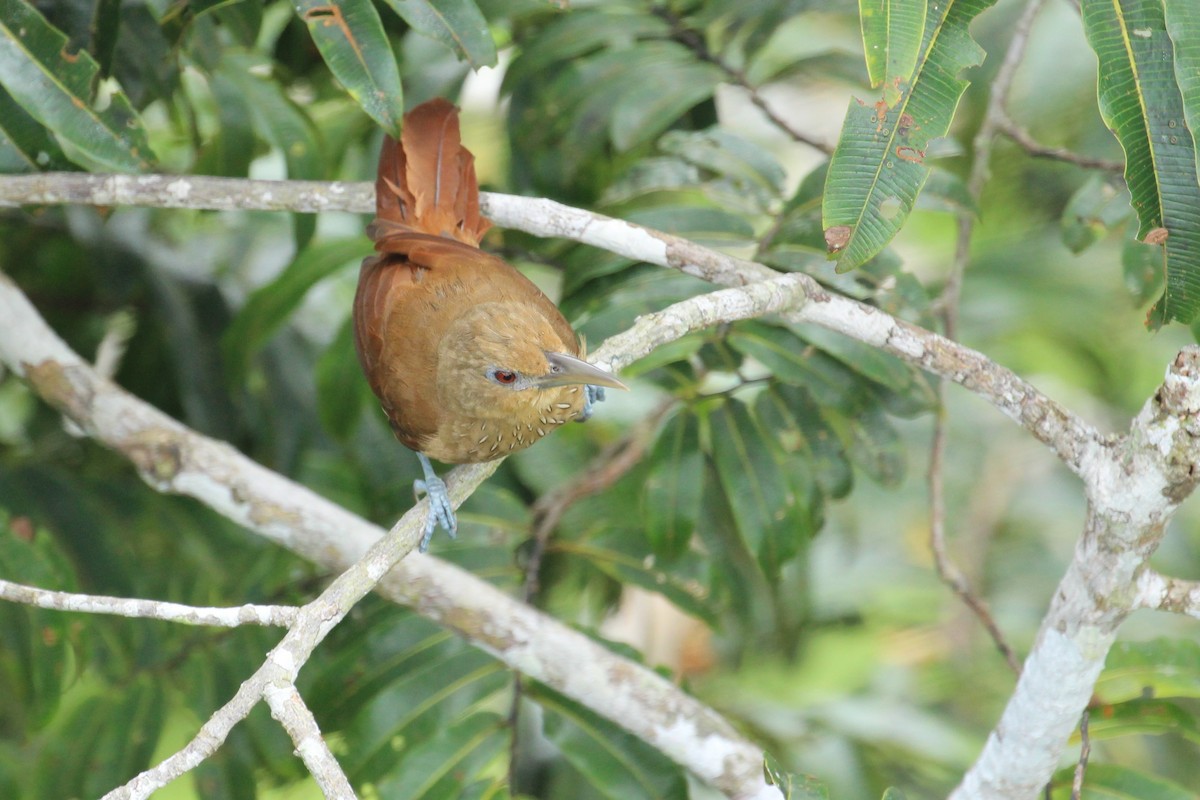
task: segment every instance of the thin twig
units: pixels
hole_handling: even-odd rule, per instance
[[[1072,786],[1071,800],[1080,800],[1082,793],[1084,778],[1090,754],[1090,739],[1088,730],[1090,710],[1085,708],[1081,716],[1080,722],[1081,752],[1074,771]]]
[[[189,606],[165,601],[80,594],[49,590],[0,579],[0,599],[6,600],[46,609],[152,619],[192,625],[235,627],[244,625],[287,626],[293,622],[300,610],[294,606],[249,605],[222,608]]]
[[[930,547],[939,577],[979,619],[1009,666],[1018,676],[1021,671],[1020,663],[996,622],[985,601],[972,590],[963,572],[952,559],[947,549],[945,527],[945,485],[944,466],[947,437],[945,414],[939,414],[935,417],[928,476],[930,503]],[[1045,0],[1030,0],[1015,27],[1010,44],[992,85],[992,94],[981,126],[974,141],[974,161],[967,185],[971,197],[978,203],[989,172],[991,150],[1015,75],[1025,50],[1034,20]],[[958,312],[962,283],[969,256],[975,218],[971,212],[961,212],[958,218],[958,234],[952,267],[943,290],[936,303],[946,336],[953,341],[957,336]],[[944,407],[944,384],[939,382],[937,389],[939,405]]]
[[[719,68],[731,82],[744,90],[753,104],[777,127],[795,141],[807,145],[827,154],[832,154],[834,148],[827,143],[795,128],[772,109],[759,90],[749,79],[745,72],[728,63],[725,59],[710,49],[700,33],[686,26],[681,18],[666,7],[659,6],[653,9],[654,14],[670,24],[672,28],[672,38],[692,51],[696,57]]]
[[[1124,166],[1122,162],[1079,154],[1067,149],[1045,145],[1035,140],[1030,133],[1016,123],[1008,114],[1004,113],[1003,117],[998,121],[997,130],[1010,138],[1031,156],[1061,161],[1085,168],[1098,169],[1118,174],[1124,173]]]

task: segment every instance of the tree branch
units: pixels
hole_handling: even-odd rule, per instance
[[[1165,576],[1147,567],[1137,576],[1136,585],[1135,607],[1139,608],[1172,612],[1200,619],[1200,582],[1179,579]]]
[[[1015,690],[979,758],[952,795],[952,800],[991,800],[1033,797],[1053,774],[1066,742],[1088,704],[1120,623],[1143,602],[1142,592],[1133,592],[1178,505],[1194,491],[1200,470],[1200,346],[1184,347],[1168,370],[1164,383],[1133,421],[1130,432],[1112,445],[1083,475],[1089,502],[1087,520],[1073,558],[1054,596]]]
[[[827,291],[806,275],[793,275],[812,301],[786,315],[789,320],[814,323],[879,348],[925,370],[955,382],[980,395],[1031,432],[1077,474],[1102,438],[1091,426],[1038,391],[1035,387],[981,354],[934,333],[895,318],[881,310]],[[234,180],[191,176],[123,176],[70,173],[44,173],[35,175],[0,176],[0,204],[111,204],[223,210],[248,209],[373,212],[374,205],[372,184]],[[637,260],[679,270],[720,285],[742,286],[780,276],[774,269],[715,251],[669,234],[547,200],[483,192],[481,209],[496,225],[546,237],[567,238]]]
[[[294,607],[246,605],[229,608],[195,607],[170,602],[79,594],[48,590],[0,579],[0,599],[52,610],[114,615],[132,618],[147,618],[192,625],[236,627],[248,624],[285,627],[292,624],[300,610]]]

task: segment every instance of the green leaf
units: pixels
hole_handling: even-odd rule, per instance
[[[369,253],[369,243],[361,236],[319,242],[308,247],[275,279],[252,293],[223,336],[222,347],[233,384],[239,383],[253,355],[296,309],[314,284],[353,261],[360,259]]]
[[[544,733],[574,768],[584,775],[591,787],[603,796],[617,800],[635,800],[639,798],[684,798],[688,797],[686,781],[680,767],[636,736],[579,704],[538,683],[529,682],[526,694],[544,709]]]
[[[8,92],[0,87],[0,173],[33,172],[44,170],[67,170],[69,163],[58,144],[48,131],[23,109]]]
[[[864,49],[871,86],[876,89],[883,83],[885,101],[890,107],[900,99],[902,85],[909,82],[916,66],[925,27],[927,8],[927,0],[858,0]]]
[[[1087,765],[1081,800],[1196,800],[1196,793],[1167,779],[1119,765],[1093,762]],[[1071,796],[1074,767],[1061,771],[1055,778],[1054,800],[1068,800]]]
[[[773,756],[768,753],[764,755],[763,772],[765,780],[768,785],[779,787],[786,800],[829,800],[828,790],[813,777],[806,775],[799,775],[789,772],[783,768]]]
[[[770,438],[758,426],[743,403],[729,400],[715,408],[709,415],[713,461],[741,535],[766,575],[773,580],[777,579],[782,566],[799,552],[813,532],[809,517],[809,494],[794,483],[794,477],[785,467],[785,460]]]
[[[936,6],[927,18],[923,48],[910,82],[901,82],[899,98],[892,104],[884,100],[871,104],[852,98],[828,173],[823,209],[823,225],[829,250],[836,258],[839,272],[856,268],[881,251],[904,224],[930,171],[924,162],[930,142],[947,134],[960,98],[968,84],[957,76],[962,69],[981,63],[984,52],[970,37],[968,26],[979,13],[994,4],[995,0],[949,0]]]
[[[1147,319],[1151,330],[1175,319],[1190,324],[1200,313],[1200,185],[1197,181],[1196,150],[1176,75],[1172,42],[1168,36],[1161,0],[1128,0],[1122,3],[1090,2],[1083,4],[1085,31],[1099,63],[1098,95],[1102,117],[1122,146],[1126,159],[1125,177],[1139,221],[1138,238],[1158,245],[1166,277],[1166,287]]]
[[[831,497],[838,498],[846,496],[853,486],[853,473],[850,462],[840,439],[836,432],[825,420],[819,407],[805,388],[773,382],[767,391],[762,392],[755,400],[755,411],[764,426],[771,431],[784,452],[802,457],[823,492]]]
[[[643,555],[634,556],[595,542],[560,541],[553,546],[553,552],[571,555],[585,560],[594,567],[623,585],[635,585],[654,593],[660,594],[681,610],[711,624],[716,624],[716,615],[710,604],[710,599],[704,589],[688,576],[678,574],[676,564],[670,569],[661,569]]]
[[[1196,139],[1195,131],[1200,130],[1200,17],[1196,16],[1194,4],[1188,0],[1163,0],[1167,32],[1173,44],[1175,75],[1179,86],[1188,128]],[[1195,145],[1200,159],[1200,141],[1195,141]]]
[[[1132,213],[1126,194],[1099,175],[1093,175],[1074,193],[1064,209],[1062,220],[1062,242],[1074,253],[1081,253],[1118,225],[1124,222]]]
[[[226,76],[218,72],[210,76],[210,87],[216,107],[219,129],[213,139],[206,143],[197,160],[195,171],[199,174],[232,177],[246,177],[255,154],[254,113],[244,93]]]
[[[363,410],[370,396],[368,384],[363,378],[354,348],[354,333],[353,320],[348,317],[326,350],[316,362],[315,377],[317,392],[317,410],[324,429],[339,441],[347,442],[363,417]]]
[[[497,51],[486,21],[474,0],[387,0],[387,4],[415,30],[438,41],[452,49],[475,69],[497,64]]]
[[[711,97],[723,75],[715,65],[697,61],[692,54],[680,47],[666,52],[656,63],[654,69],[643,71],[639,83],[624,94],[612,113],[610,121],[610,137],[617,152],[623,152],[653,139],[675,122],[676,118],[697,104]]]
[[[642,515],[646,532],[655,553],[668,559],[678,556],[688,547],[695,527],[703,478],[703,458],[700,451],[699,419],[686,408],[681,408],[665,422],[647,459],[648,469],[642,495]]]
[[[1187,640],[1158,639],[1145,642],[1120,642],[1113,647],[1108,656],[1105,669],[1098,680],[1095,689],[1096,695],[1107,703],[1115,703],[1142,697],[1200,697],[1200,644]]]
[[[1200,743],[1200,726],[1195,715],[1178,703],[1154,699],[1135,699],[1113,705],[1104,705],[1090,714],[1088,727],[1089,737],[1094,741],[1134,735],[1152,735],[1175,734],[1195,743]]]
[[[475,713],[423,740],[412,741],[412,750],[405,753],[402,768],[397,775],[378,783],[378,796],[414,799],[458,797],[461,790],[466,784],[473,782],[480,773],[508,744],[508,727],[504,718],[494,713]]]
[[[67,38],[24,0],[0,0],[0,83],[31,116],[59,137],[72,160],[84,166],[102,171],[139,172],[148,169],[154,158],[141,122],[124,94],[115,88],[99,98],[92,88],[98,76],[98,65],[88,52],[69,53]]]
[[[316,130],[308,116],[286,95],[279,83],[260,76],[259,62],[249,55],[238,53],[225,53],[217,73],[232,85],[235,90],[241,93],[252,114],[255,126],[261,136],[281,152],[287,165],[288,179],[320,179],[324,177],[326,166],[323,160]]]
[[[398,136],[404,108],[403,94],[398,67],[378,13],[370,0],[293,0],[294,8],[306,24],[323,58],[333,74],[362,109],[392,136]]]

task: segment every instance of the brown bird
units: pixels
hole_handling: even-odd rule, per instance
[[[611,374],[587,363],[577,335],[550,299],[511,265],[479,248],[481,237],[492,224],[481,216],[473,156],[461,143],[457,109],[444,99],[433,99],[406,113],[399,142],[389,136],[382,146],[376,183],[377,216],[368,229],[377,253],[363,261],[353,308],[356,348],[362,368],[399,441],[418,453],[426,479],[415,482],[413,492],[426,491],[431,505],[420,550],[424,551],[438,523],[454,537],[457,523],[443,482],[437,477],[428,457],[455,464],[488,461],[528,447],[561,424],[589,417],[593,400],[602,398],[602,387],[627,388]]]

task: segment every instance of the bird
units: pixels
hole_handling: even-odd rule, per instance
[[[366,230],[376,252],[362,262],[352,312],[356,352],[363,372],[398,441],[417,453],[425,477],[414,482],[414,497],[426,494],[431,502],[419,550],[425,552],[438,524],[454,538],[458,526],[446,489],[429,459],[451,464],[486,462],[526,448],[568,421],[586,419],[605,388],[627,389],[614,375],[587,362],[584,344],[556,306],[534,283],[502,259],[481,249],[480,241],[492,223],[482,216],[473,155],[462,143],[457,107],[440,97],[418,105],[403,117],[399,139],[386,135],[380,153],[376,182],[376,216]]]

